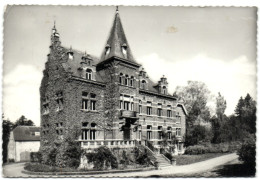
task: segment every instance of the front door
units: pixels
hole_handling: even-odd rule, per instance
[[[127,123],[124,128],[124,134],[123,134],[124,136],[124,140],[130,140],[130,132],[131,128],[130,130],[130,124]]]

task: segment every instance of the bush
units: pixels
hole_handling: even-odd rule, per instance
[[[103,146],[100,147],[94,150],[94,152],[85,154],[87,158],[89,163],[93,163],[94,166],[93,169],[101,170],[110,168],[111,167],[113,169],[118,168],[118,164],[117,159],[107,147]]]
[[[168,153],[164,153],[164,156],[168,158],[170,161],[174,159],[173,158],[172,154],[171,154],[167,152]]]
[[[239,160],[243,161],[244,163],[245,164],[251,167],[255,167],[256,163],[256,144],[255,139],[256,138],[252,137],[247,139],[246,140],[243,144],[241,148],[239,150],[237,154],[239,155]]]
[[[24,167],[25,170],[35,172],[73,172],[77,171],[77,169],[69,168],[62,168],[54,166],[44,165],[46,164],[34,163],[26,163]]]
[[[202,144],[187,147],[185,151],[185,154],[195,155],[197,154],[214,153],[225,153],[234,152],[239,149],[241,145],[240,144],[239,142],[233,142],[229,143],[221,143],[217,144],[205,143],[200,143]]]
[[[57,165],[56,164],[56,159],[57,153],[58,153],[56,148],[55,148],[51,149],[51,150],[48,156],[47,164],[53,166]]]
[[[41,163],[42,161],[42,154],[39,152],[31,152],[30,155],[30,161],[33,162],[37,162]]]
[[[153,165],[151,166],[156,166],[156,158],[151,153],[147,151],[147,149],[141,146],[139,147],[135,147],[134,151],[135,157],[135,162],[138,164],[146,166]]]
[[[206,151],[204,150],[207,149],[203,146],[199,145],[193,145],[195,146],[190,146],[186,148],[185,153],[186,154],[194,155],[201,154],[205,154]]]
[[[63,154],[65,161],[65,166],[67,167],[71,167],[75,168],[79,167],[80,163],[81,154],[82,154],[81,148],[79,142],[68,140],[68,144],[65,151],[64,156]]]

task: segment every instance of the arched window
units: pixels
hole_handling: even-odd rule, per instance
[[[122,79],[123,75],[121,72],[119,78],[119,83],[122,84],[123,84],[123,77]]]
[[[141,82],[141,89],[146,89],[146,82],[147,81],[143,80]]]
[[[128,75],[125,75],[125,84],[127,87],[128,83]]]
[[[143,101],[139,100],[139,113],[142,113],[142,102]]]
[[[87,69],[86,72],[86,79],[91,80],[92,78],[92,70],[91,69]]]
[[[166,94],[167,93],[167,89],[166,86],[163,86],[162,90],[163,94]]]
[[[91,128],[95,128],[96,127],[96,123],[91,123]]]

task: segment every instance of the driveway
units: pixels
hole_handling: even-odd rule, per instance
[[[211,170],[216,167],[227,163],[236,159],[238,159],[238,154],[237,156],[235,152],[231,154],[225,155],[200,162],[188,165],[179,166],[165,167],[164,169],[148,171],[139,172],[119,173],[109,174],[85,175],[74,175],[69,177],[141,177],[156,176],[165,175],[184,174],[186,175],[190,174],[204,172]],[[3,166],[3,173],[5,177],[43,177],[45,176],[40,176],[23,174],[22,172],[24,165],[24,163],[15,163],[17,164],[12,164]],[[57,176],[60,177],[67,177],[65,176]]]

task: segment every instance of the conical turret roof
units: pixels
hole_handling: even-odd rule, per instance
[[[117,9],[115,16],[115,17],[112,28],[109,35],[107,42],[101,57],[101,61],[103,61],[112,57],[115,57],[122,58],[129,61],[135,62],[125,35],[122,24],[120,18],[118,10]]]

